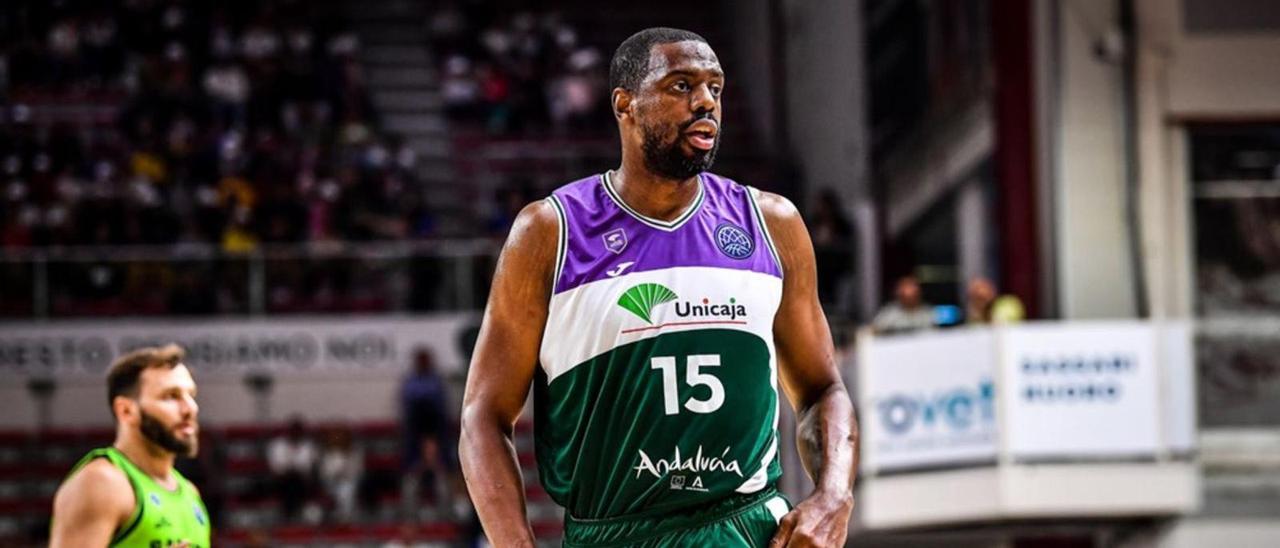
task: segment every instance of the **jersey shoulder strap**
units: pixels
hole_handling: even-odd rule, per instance
[[[132,487],[135,501],[134,508],[129,518],[124,525],[118,528],[110,544],[115,545],[125,538],[141,523],[145,506],[138,503],[141,491],[136,474],[132,473],[135,469],[132,464],[123,454],[113,447],[105,447],[89,451],[72,469],[67,478],[71,477],[91,462],[100,458],[105,458],[124,473]]]

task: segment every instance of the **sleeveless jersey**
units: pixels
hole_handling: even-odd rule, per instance
[[[114,533],[110,546],[130,548],[159,548],[178,544],[183,541],[188,542],[191,548],[206,548],[210,547],[211,529],[206,508],[192,484],[176,470],[172,472],[177,478],[177,488],[172,491],[162,487],[115,448],[109,447],[92,450],[76,464],[70,475],[74,474],[94,459],[105,458],[126,474],[132,486],[135,500],[135,508],[129,520]]]
[[[646,217],[625,205],[606,174],[570,183],[547,197],[559,217],[558,259],[534,387],[536,456],[544,489],[575,519],[598,519],[657,514],[707,504],[737,493],[755,493],[773,484],[782,472],[777,457],[777,389],[773,321],[782,295],[781,267],[751,189],[725,178],[703,173],[694,203],[671,223]]]

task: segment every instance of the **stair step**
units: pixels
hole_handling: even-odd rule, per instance
[[[405,135],[430,135],[437,134],[444,135],[447,131],[447,126],[442,116],[438,114],[397,114],[385,117],[383,128]]]
[[[426,158],[420,158],[414,167],[415,171],[421,175],[427,175],[435,173],[453,173],[454,164],[448,156],[434,156]]]
[[[431,184],[431,188],[438,190],[442,188],[456,186],[458,179],[455,171],[452,166],[447,166],[420,169],[416,171],[417,178],[425,183]]]
[[[346,16],[351,20],[364,22],[373,21],[402,21],[409,20],[418,21],[425,25],[428,15],[423,6],[415,2],[401,2],[385,1],[360,3],[358,7],[347,10]]]
[[[396,45],[421,44],[425,43],[427,36],[426,24],[394,22],[362,26],[359,33],[363,44],[368,46],[379,45]]]
[[[372,67],[368,70],[370,86],[376,88],[434,88],[437,84],[437,78],[434,70],[426,67],[405,67],[401,66],[392,68],[380,67]]]
[[[422,161],[428,161],[433,158],[447,158],[451,157],[452,151],[452,145],[448,137],[442,135],[433,137],[427,136],[411,136],[405,139],[405,143],[418,153]]]
[[[432,62],[426,48],[420,45],[374,45],[363,48],[360,55],[362,61],[369,65],[389,65],[400,66],[404,65],[425,66],[430,66]]]
[[[443,100],[438,92],[413,89],[396,89],[394,90],[374,90],[372,96],[373,103],[378,109],[384,112],[414,112],[437,111],[443,107]]]

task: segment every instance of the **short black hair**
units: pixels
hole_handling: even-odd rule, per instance
[[[665,27],[654,27],[637,32],[622,42],[616,51],[611,61],[609,75],[610,90],[621,88],[634,93],[648,73],[652,47],[656,45],[688,41],[707,43],[706,39],[692,31]]]
[[[114,361],[109,370],[107,378],[109,407],[117,396],[137,397],[139,390],[139,379],[142,372],[147,369],[152,368],[165,367],[171,369],[180,364],[185,357],[185,353],[182,348],[174,344],[169,344],[164,346],[140,348],[121,357]]]

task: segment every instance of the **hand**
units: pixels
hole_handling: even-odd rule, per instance
[[[797,547],[816,547],[827,548],[844,546],[847,534],[848,523],[854,503],[851,493],[839,493],[819,492],[799,503],[795,508],[780,519],[778,528],[768,548]]]

